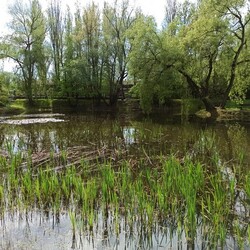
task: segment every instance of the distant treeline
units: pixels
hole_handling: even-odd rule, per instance
[[[201,99],[208,111],[216,111],[216,104],[223,108],[229,98],[239,101],[244,99],[250,84],[250,53],[249,49],[250,33],[249,23],[250,17],[246,0],[217,0],[199,1],[195,4],[188,1],[180,3],[174,0],[166,0],[166,14],[162,28],[157,27],[155,20],[152,16],[147,16],[138,9],[133,8],[128,0],[116,1],[112,4],[105,2],[102,8],[94,3],[89,4],[82,8],[78,3],[74,12],[68,8],[64,12],[59,0],[52,0],[46,11],[42,12],[41,3],[37,0],[33,0],[27,3],[16,1],[8,8],[12,19],[8,22],[9,33],[0,39],[0,58],[9,58],[15,62],[17,68],[11,73],[0,72],[0,98],[2,102],[10,90],[15,90],[15,96],[25,96],[32,105],[34,95],[38,96],[75,99],[83,98],[104,101],[111,106],[116,105],[119,98],[124,99],[125,95],[124,90],[127,84],[134,86],[130,90],[130,96],[139,98],[141,107],[146,112],[150,112],[153,104],[163,104],[171,98],[180,98],[195,97]]]

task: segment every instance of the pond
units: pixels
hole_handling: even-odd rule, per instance
[[[0,120],[0,135],[1,155],[0,168],[2,184],[0,188],[1,206],[1,220],[0,249],[7,249],[183,249],[212,249],[220,247],[224,249],[249,249],[250,234],[249,219],[250,215],[249,200],[249,171],[250,123],[228,122],[217,122],[209,123],[202,121],[184,119],[180,116],[159,113],[152,117],[131,114],[104,112],[90,113],[33,115],[5,117]],[[44,194],[36,189],[43,190],[42,178],[52,181],[58,189],[47,202],[50,190]],[[231,204],[227,212],[223,211],[223,201]],[[74,190],[67,195],[63,187],[69,182],[69,190]],[[82,191],[86,199],[77,198]],[[182,188],[195,192],[186,194]],[[170,173],[173,165],[176,166],[171,177]],[[106,176],[114,176],[114,182]],[[168,194],[161,194],[165,190],[170,190]],[[123,187],[123,178],[128,182]],[[166,186],[170,181],[175,180],[170,186]],[[194,204],[194,213],[189,212]],[[216,215],[210,218],[211,210]],[[216,205],[216,194],[220,199]],[[13,163],[19,168],[13,170]],[[231,194],[224,196],[224,190]],[[205,180],[200,183],[199,176]],[[190,182],[195,184],[189,189]],[[222,185],[217,186],[217,179]],[[33,193],[40,193],[34,198]],[[57,197],[57,192],[64,195]],[[52,202],[58,199],[58,204]]]
[[[189,144],[195,143],[201,133],[206,132],[213,133],[216,138],[216,145],[223,156],[226,160],[230,160],[240,151],[248,148],[250,141],[250,123],[234,122],[227,123],[223,122],[217,123],[209,123],[203,122],[182,120],[180,116],[170,117],[158,114],[156,117],[131,117],[121,114],[105,113],[71,114],[45,114],[44,117],[36,114],[32,115],[5,117],[0,123],[0,144],[2,149],[6,141],[11,141],[15,151],[31,150],[33,152],[38,152],[51,150],[58,151],[70,147],[95,144],[101,146],[116,147],[122,145],[133,151],[141,148],[141,146],[153,153],[167,152],[174,151],[185,152]]]

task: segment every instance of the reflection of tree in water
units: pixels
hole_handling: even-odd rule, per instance
[[[248,147],[247,132],[245,128],[239,124],[232,124],[234,125],[229,125],[228,128],[227,133],[229,141],[229,147],[230,153],[233,159],[241,161],[243,160],[247,153],[246,150],[247,152]]]
[[[4,130],[3,126],[0,126],[0,147],[3,148],[3,147],[5,136]]]
[[[58,145],[74,145],[78,143],[82,145],[86,142],[96,142],[108,144],[111,149],[117,149],[121,141],[133,142],[134,139],[152,153],[154,146],[160,147],[162,144],[166,149],[166,143],[176,141],[176,146],[187,142],[187,138],[192,139],[188,146],[182,146],[189,149],[195,159],[204,160],[212,158],[221,149],[218,145],[218,135],[220,140],[226,140],[230,146],[231,153],[236,157],[245,149],[247,149],[247,129],[237,124],[228,126],[227,130],[223,125],[223,130],[225,134],[222,139],[221,132],[216,134],[210,129],[203,131],[173,126],[156,126],[150,123],[144,123],[122,124],[104,119],[100,122],[85,120],[80,122],[78,120],[62,124],[44,125],[25,126],[16,128],[19,132],[15,132],[21,139],[21,135],[27,139],[28,143],[36,147],[40,142],[43,146],[48,142],[50,146],[53,142]],[[206,205],[203,201],[205,193],[213,202],[213,196],[216,192],[210,194],[212,186],[208,185],[207,191],[201,193],[197,192],[197,199],[202,196],[202,203],[197,204],[197,235],[193,241],[189,240],[184,227],[186,218],[185,207],[185,198],[180,205],[180,209],[176,210],[174,206],[172,210],[173,214],[164,214],[160,216],[157,210],[157,203],[149,199],[149,206],[156,207],[154,220],[150,221],[144,210],[141,215],[137,213],[138,205],[133,212],[118,212],[123,207],[118,207],[115,211],[109,206],[101,216],[95,216],[94,226],[91,230],[82,228],[79,228],[80,234],[73,235],[72,244],[72,248],[77,248],[80,241],[78,235],[88,235],[89,242],[94,248],[101,237],[101,245],[100,249],[115,248],[126,246],[129,249],[151,249],[154,247],[169,246],[173,249],[215,249],[214,245],[210,247],[209,244],[213,244],[214,239],[216,245],[217,239],[214,235],[214,225],[210,218],[203,223],[199,218],[199,204]],[[242,186],[243,181],[240,175],[240,171],[234,175],[229,172],[230,164],[225,164],[225,171],[223,163],[217,168],[217,162],[213,162],[216,167],[212,168],[211,176],[217,176],[222,170],[224,179],[220,182],[215,182],[220,184],[221,189],[227,180],[229,184],[233,184],[232,189],[231,212],[226,213],[222,212],[224,216],[223,219],[226,224],[225,228],[230,231],[229,235],[234,234],[232,223],[238,223],[240,232],[244,237],[247,226],[243,220],[248,217],[247,212],[250,210],[243,210],[240,202],[241,194],[239,190]],[[166,183],[160,170],[159,178],[156,178],[157,182],[152,181],[158,185],[160,180],[164,183]],[[142,189],[148,191],[148,180],[144,179],[146,184]],[[204,173],[209,174],[208,164],[203,164],[206,168]],[[94,210],[98,214],[99,205],[97,201]],[[79,225],[83,225],[86,218],[79,219]],[[166,202],[170,202],[169,198],[173,192],[169,192],[169,197],[166,194]],[[148,165],[140,160],[140,166]],[[240,213],[235,213],[235,208],[240,209]],[[180,169],[184,169],[182,160]],[[182,182],[188,178],[185,172],[185,177]],[[235,186],[231,178],[235,178]],[[126,189],[126,194],[129,198],[130,196]],[[225,188],[223,194],[229,190]],[[211,210],[217,212],[216,207]],[[246,211],[245,216],[241,211]],[[169,171],[167,171],[166,177],[169,175]],[[204,214],[209,216],[210,212]],[[7,126],[6,131],[10,131]],[[131,187],[135,187],[134,182]],[[182,201],[179,197],[178,202]],[[195,184],[198,178],[195,178]],[[224,202],[222,208],[224,211]],[[229,246],[228,249],[234,249]],[[147,198],[148,192],[145,193]],[[135,146],[139,148],[139,144]]]
[[[120,146],[124,146],[134,152],[138,145],[143,146],[148,155],[152,155],[172,151],[184,152],[191,151],[197,155],[201,150],[200,148],[196,149],[195,146],[204,143],[208,148],[207,141],[200,140],[200,136],[202,129],[193,125],[166,124],[162,125],[147,121],[140,122],[136,121],[122,121],[105,117],[71,116],[70,119],[66,118],[67,122],[54,124],[37,124],[21,126],[17,126],[1,125],[0,136],[0,144],[3,148],[4,143],[8,138],[12,138],[16,145],[16,149],[23,150],[31,149],[33,152],[48,151],[52,150],[56,152],[69,147],[87,145],[90,143],[99,147],[106,145],[111,148],[119,149]],[[215,129],[212,127],[206,127],[203,134],[213,131],[216,138],[213,147],[213,152],[217,151],[221,154],[222,160],[240,159],[244,156],[246,161],[247,156],[246,151],[248,147],[248,129],[238,124],[233,125],[217,125]]]
[[[32,124],[30,125],[26,125],[22,126],[18,125],[17,126],[11,125],[2,125],[0,132],[0,145],[2,149],[6,149],[6,146],[11,147],[14,152],[21,151],[21,152],[28,151],[35,153],[43,151],[48,151],[56,148],[54,135],[57,131],[56,127],[52,129],[49,125],[37,124]]]
[[[184,229],[179,227],[175,222],[169,222],[167,218],[163,221],[149,225],[147,220],[144,220],[138,216],[135,222],[130,222],[126,217],[120,216],[118,222],[114,217],[114,215],[111,211],[108,216],[109,217],[103,216],[99,212],[98,220],[95,222],[92,230],[86,229],[80,224],[72,238],[72,243],[73,249],[159,249],[185,249],[189,250],[198,249],[204,250],[211,249],[239,249],[232,236],[229,236],[224,243],[217,242],[213,237],[214,232],[213,229],[201,224],[197,229],[197,235],[195,239],[188,239]]]

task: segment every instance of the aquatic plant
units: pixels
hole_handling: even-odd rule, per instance
[[[70,152],[63,151],[59,154],[52,152],[48,155],[50,159],[36,165],[32,159],[24,160],[20,154],[15,154],[10,150],[11,158],[0,157],[0,167],[9,170],[1,174],[0,197],[0,208],[2,218],[5,211],[11,214],[20,213],[27,213],[36,209],[45,212],[52,212],[59,218],[62,210],[67,212],[71,222],[73,235],[75,238],[77,230],[93,232],[100,222],[100,215],[104,222],[109,221],[118,238],[122,220],[125,224],[125,230],[141,232],[144,236],[139,240],[145,240],[148,245],[152,244],[151,236],[158,226],[169,230],[171,237],[176,232],[180,238],[184,235],[189,244],[193,245],[198,233],[201,229],[204,242],[209,242],[211,248],[224,245],[229,234],[236,238],[239,248],[243,249],[245,243],[249,238],[249,226],[242,222],[241,215],[235,210],[236,202],[239,206],[238,191],[242,192],[246,195],[241,197],[240,204],[245,207],[245,211],[249,212],[250,179],[248,175],[242,176],[242,168],[237,164],[232,166],[230,175],[223,172],[223,164],[213,158],[215,138],[205,138],[209,135],[203,134],[199,145],[197,141],[194,147],[202,151],[209,159],[209,166],[205,164],[204,158],[190,156],[190,152],[180,158],[176,155],[162,155],[157,158],[150,158],[144,147],[139,159],[119,160],[121,159],[113,157],[116,153],[105,149],[109,156],[101,160],[98,156],[94,162],[94,157],[73,161],[78,164],[69,164]],[[60,168],[54,164],[60,164]]]

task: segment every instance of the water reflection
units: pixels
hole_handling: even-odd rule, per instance
[[[133,127],[124,127],[123,130],[123,136],[125,144],[128,145],[136,143],[136,129]]]
[[[201,157],[205,155],[220,167],[226,178],[238,180],[237,171],[233,174],[230,163],[232,159],[237,159],[239,163],[245,162],[245,172],[249,171],[250,157],[247,150],[250,145],[250,129],[248,125],[241,125],[237,123],[226,124],[220,123],[213,124],[181,123],[163,122],[157,123],[153,120],[133,120],[116,117],[104,117],[85,115],[67,115],[67,123],[27,124],[23,126],[0,124],[0,142],[1,148],[6,148],[6,144],[10,142],[14,152],[22,151],[30,151],[34,153],[46,151],[58,152],[70,147],[92,145],[99,147],[107,146],[117,150],[124,146],[129,152],[129,156],[133,154],[140,154],[145,157],[144,151],[150,156],[173,152],[181,154],[188,153],[192,157]],[[199,224],[195,241],[189,243],[188,238],[183,229],[179,229],[175,222],[169,222],[167,217],[162,223],[154,223],[150,228],[138,218],[133,224],[129,224],[126,218],[120,215],[118,224],[111,212],[105,216],[99,211],[92,230],[84,230],[83,222],[78,219],[76,234],[72,233],[71,223],[68,215],[62,210],[60,216],[51,212],[45,214],[41,212],[33,212],[18,214],[10,215],[6,214],[1,221],[2,230],[0,248],[5,249],[103,249],[214,249],[210,239],[206,237],[209,228],[205,225]],[[236,189],[234,207],[241,224],[244,224],[244,218],[250,217],[247,213],[250,209],[244,207],[241,201],[244,194],[240,189]],[[233,238],[228,238],[223,249],[238,249]],[[206,133],[213,135],[214,144],[207,140]],[[206,153],[213,151],[213,157]],[[246,245],[244,249],[250,249]]]
[[[77,222],[77,229],[76,234],[72,233],[71,224],[68,214],[61,215],[60,222],[57,221],[56,216],[52,214],[34,213],[27,213],[24,218],[18,214],[6,217],[6,219],[1,221],[0,248],[16,250],[21,249],[51,249],[55,250],[70,249],[161,249],[185,249],[189,250],[194,249],[204,250],[223,249],[240,249],[233,237],[228,237],[225,243],[222,245],[218,242],[214,244],[211,238],[206,237],[208,228],[201,225],[197,228],[197,235],[194,241],[190,241],[183,230],[179,230],[174,227],[164,225],[154,224],[150,227],[139,220],[132,225],[128,225],[124,217],[119,218],[119,224],[115,224],[112,213],[105,220],[100,212],[92,231],[84,230],[80,221]],[[245,243],[244,249],[250,249]]]
[[[108,117],[84,115],[69,115],[64,118],[68,122],[60,123],[34,124],[29,124],[20,126],[14,125],[0,124],[0,144],[1,148],[5,147],[7,142],[11,141],[14,152],[21,151],[25,151],[38,152],[51,150],[57,152],[69,147],[93,144],[99,146],[105,145],[115,148],[122,145],[132,152],[137,152],[141,145],[146,150],[147,154],[159,154],[160,152],[167,153],[171,151],[184,153],[189,150],[189,145],[193,146],[201,133],[207,131],[215,134],[216,140],[216,146],[220,154],[223,155],[225,161],[229,161],[233,158],[244,158],[249,161],[249,156],[247,153],[243,154],[249,146],[250,142],[250,127],[246,125],[234,124],[229,125],[220,123],[214,124],[181,123],[162,123],[156,123],[152,120],[126,120],[123,116],[121,120],[119,117],[112,118]]]
[[[237,124],[229,125],[228,124],[228,128],[227,132],[229,141],[228,148],[230,150],[230,154],[235,158],[239,159],[239,161],[243,160],[243,157],[244,159],[246,153],[249,153],[245,150],[248,148],[248,136],[246,128],[236,123]]]

